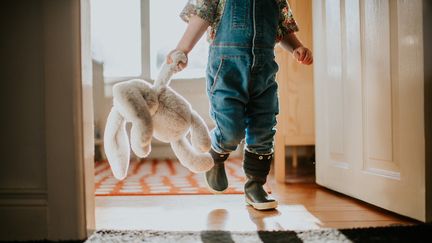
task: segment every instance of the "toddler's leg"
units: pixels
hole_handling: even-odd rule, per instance
[[[228,157],[231,151],[237,150],[238,145],[245,136],[244,111],[244,105],[235,99],[225,96],[215,94],[211,98],[211,114],[216,126],[211,132],[211,136],[212,148],[210,152],[214,161],[214,167],[208,171],[207,171],[205,175],[207,183],[211,191],[215,193],[222,193],[228,188],[228,181],[225,170],[224,163]]]
[[[245,138],[245,106],[248,101],[248,95],[247,84],[249,80],[247,75],[248,61],[247,56],[242,57],[235,55],[231,57],[223,56],[213,58],[209,65],[207,76],[208,86],[208,94],[211,106],[210,114],[214,121],[216,126],[211,132],[211,137],[212,147],[211,154],[214,160],[214,167],[206,173],[206,180],[212,192],[220,193],[226,190],[228,186],[228,182],[224,166],[224,162],[228,157],[230,152],[236,150],[239,143]]]
[[[277,207],[277,201],[270,197],[262,186],[266,183],[267,175],[269,174],[271,162],[273,158],[273,152],[276,121],[276,116],[278,112],[277,83],[274,80],[272,73],[262,72],[255,76],[256,81],[251,93],[252,97],[246,108],[246,143],[247,145],[244,157],[244,170],[247,177],[247,181],[245,185],[245,190],[246,202],[256,209],[261,210],[273,209]],[[263,70],[272,70],[270,68]]]

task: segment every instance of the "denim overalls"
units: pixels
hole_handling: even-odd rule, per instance
[[[207,91],[211,104],[210,114],[217,126],[211,131],[212,145],[213,149],[220,153],[228,153],[235,150],[240,142],[245,138],[246,148],[249,152],[257,154],[269,154],[273,152],[273,145],[278,108],[277,85],[275,78],[278,66],[274,59],[274,49],[279,16],[279,9],[275,0],[227,0],[222,17],[215,38],[210,47],[207,71]]]

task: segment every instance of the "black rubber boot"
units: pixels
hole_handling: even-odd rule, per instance
[[[278,204],[276,200],[270,197],[264,189],[263,186],[266,182],[267,175],[269,174],[271,162],[273,158],[273,154],[265,155],[261,155],[252,153],[245,151],[243,167],[247,178],[247,181],[244,187],[245,195],[246,199],[246,203],[250,205],[254,208],[258,210],[267,210],[276,208]]]
[[[211,148],[210,153],[214,161],[214,167],[213,167],[208,171],[205,174],[206,181],[209,188],[213,193],[223,193],[228,187],[228,181],[224,166],[224,162],[226,161],[229,156],[229,154],[220,154],[212,149]]]

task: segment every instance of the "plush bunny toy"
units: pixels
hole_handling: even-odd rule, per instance
[[[198,114],[184,98],[168,86],[171,78],[174,73],[178,63],[187,61],[184,53],[178,51],[171,54],[173,60],[172,64],[164,64],[156,80],[153,85],[143,80],[136,79],[119,83],[113,86],[113,106],[107,120],[104,136],[104,146],[108,161],[115,177],[120,180],[126,178],[130,157],[130,146],[133,152],[140,158],[146,157],[150,153],[152,136],[163,142],[170,143],[172,148],[180,163],[193,172],[204,172],[212,168],[214,161],[208,152],[210,148],[210,139],[208,129],[202,118]],[[132,123],[130,134],[130,145],[126,128],[126,122]],[[187,138],[189,131],[192,146]]]

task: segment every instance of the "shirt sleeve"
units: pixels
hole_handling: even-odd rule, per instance
[[[184,21],[189,22],[190,17],[191,17],[195,15],[201,18],[206,21],[211,25],[215,22],[217,13],[217,9],[219,1],[220,0],[188,0],[188,2],[180,14],[180,16]]]
[[[297,24],[293,16],[293,15],[292,11],[287,0],[279,0],[280,17],[279,20],[278,36],[277,37],[278,41],[282,40],[286,35],[295,32],[299,31],[298,25]]]

